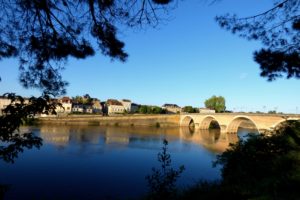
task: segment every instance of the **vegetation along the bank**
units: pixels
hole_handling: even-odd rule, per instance
[[[221,165],[221,180],[213,182],[209,182],[201,180],[196,184],[188,188],[182,189],[174,188],[175,182],[183,171],[183,166],[178,170],[174,170],[170,165],[171,160],[168,153],[165,152],[167,143],[164,143],[163,153],[159,153],[159,158],[167,154],[168,167],[164,163],[166,159],[158,159],[161,164],[161,171],[155,169],[147,178],[149,185],[149,194],[146,199],[242,199],[262,199],[266,200],[277,199],[299,199],[300,195],[300,191],[298,187],[300,184],[300,121],[291,121],[283,123],[281,127],[267,134],[249,135],[246,139],[242,139],[237,143],[231,145],[229,149],[217,157],[214,165]],[[166,171],[164,175],[160,173]]]

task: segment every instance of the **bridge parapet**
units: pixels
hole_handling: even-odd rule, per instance
[[[283,122],[287,120],[300,120],[300,115],[291,115],[293,116],[285,115],[254,114],[228,113],[216,113],[214,114],[181,114],[180,119],[180,126],[187,126],[194,125],[196,129],[209,129],[211,123],[214,121],[218,123],[220,127],[222,132],[236,133],[241,124],[246,121],[253,123],[253,128],[256,128],[259,132],[263,132],[263,130],[267,130],[274,129],[278,125]]]

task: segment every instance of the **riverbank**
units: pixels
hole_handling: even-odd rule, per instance
[[[180,115],[168,115],[135,115],[113,116],[87,115],[75,115],[48,117],[42,117],[38,118],[38,124],[47,124],[68,125],[94,125],[117,126],[137,126],[172,127],[178,127],[180,123]]]
[[[180,127],[180,114],[151,114],[143,115],[137,114],[139,115],[123,115],[113,116],[91,115],[72,115],[60,116],[42,117],[38,118],[36,123],[41,125],[45,124],[66,125],[94,125],[98,126],[102,125],[103,126],[136,126],[159,127]],[[240,128],[253,129],[257,129],[253,125],[253,123],[249,121],[245,121],[240,124]]]

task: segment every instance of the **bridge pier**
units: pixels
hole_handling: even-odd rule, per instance
[[[227,126],[225,125],[220,125],[220,129],[221,133],[227,133]]]
[[[200,128],[200,124],[198,123],[194,123],[194,126],[195,130],[199,130]]]

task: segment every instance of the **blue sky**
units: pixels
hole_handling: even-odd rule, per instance
[[[291,113],[300,112],[300,84],[300,80],[290,79],[279,79],[274,82],[269,82],[259,76],[259,66],[253,60],[253,51],[260,49],[260,43],[242,39],[220,28],[214,20],[214,16],[227,13],[236,13],[242,17],[262,11],[268,7],[272,1],[250,0],[239,1],[235,0],[224,0],[211,6],[202,0],[179,1],[178,8],[169,13],[171,20],[154,29],[148,28],[144,30],[122,30],[120,36],[126,43],[126,50],[129,54],[128,62],[122,63],[103,56],[99,52],[96,56],[83,60],[70,59],[62,73],[65,80],[70,83],[67,89],[67,96],[83,95],[87,93],[102,100],[113,98],[119,99],[126,98],[140,104],[161,105],[165,103],[175,103],[181,106],[190,105],[203,108],[205,100],[213,95],[221,95],[225,97],[228,110],[241,111],[263,111],[274,110]],[[18,82],[18,61],[11,59],[0,61],[1,72],[0,94],[8,91],[12,91],[25,96],[38,95],[40,91],[23,89]]]

